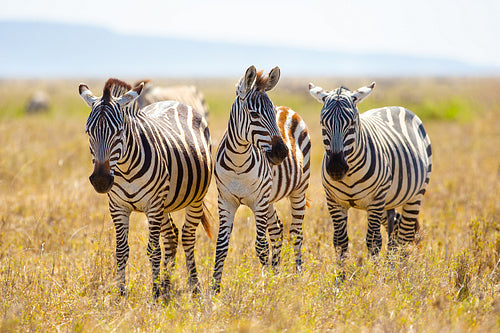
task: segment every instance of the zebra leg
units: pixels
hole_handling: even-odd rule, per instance
[[[276,212],[273,204],[269,204],[268,221],[268,230],[271,244],[272,252],[272,266],[274,270],[280,265],[281,257],[281,253],[283,237],[283,224],[279,219]]]
[[[198,294],[200,290],[195,261],[194,252],[196,237],[196,230],[200,222],[203,215],[203,208],[202,201],[193,203],[185,209],[186,220],[182,230],[182,244],[184,249],[186,260],[186,264],[189,276],[188,281],[191,288],[194,294]]]
[[[161,226],[161,233],[163,241],[165,253],[164,256],[164,265],[165,275],[161,283],[162,294],[167,297],[167,301],[170,296],[171,286],[170,277],[174,266],[178,243],[178,236],[179,232],[175,224],[172,219],[170,214],[167,213],[166,212]]]
[[[348,246],[347,223],[347,209],[341,206],[335,202],[327,198],[327,204],[330,216],[334,227],[333,244],[337,254],[337,258],[342,266],[347,253]]]
[[[381,222],[383,217],[386,213],[384,209],[384,201],[380,201],[378,205],[373,206],[369,206],[367,210],[368,214],[368,228],[366,237],[366,241],[369,253],[372,257],[377,257],[382,247],[382,238],[380,230]]]
[[[291,211],[292,219],[290,229],[290,235],[294,242],[294,248],[296,263],[296,270],[301,273],[302,267],[301,250],[303,239],[303,230],[302,228],[306,205],[306,199],[305,194],[301,194],[303,195],[291,196],[289,198],[291,205]]]
[[[268,198],[263,198],[257,207],[252,208],[255,217],[256,225],[256,241],[255,246],[257,255],[262,265],[266,268],[269,264],[269,247],[266,235],[268,224],[269,203]]]
[[[238,207],[238,203],[223,199],[219,193],[218,205],[219,213],[219,226],[216,249],[214,270],[213,274],[212,289],[215,293],[219,293],[224,263],[227,256],[231,233],[232,233],[234,219],[236,211]]]
[[[401,218],[395,226],[394,235],[395,241],[398,246],[404,245],[415,240],[416,232],[419,230],[419,226],[417,218],[419,213],[422,196],[423,195],[419,195],[416,199],[403,205],[402,210],[402,214]]]
[[[154,298],[156,299],[160,296],[159,277],[161,258],[161,248],[159,242],[161,226],[163,219],[164,211],[162,205],[154,210],[148,210],[146,213],[148,219],[149,233],[148,239],[147,254],[149,258],[150,262],[152,266],[152,281],[153,287],[152,289]]]
[[[120,295],[123,296],[126,294],[126,285],[125,270],[129,256],[128,234],[129,228],[129,222],[130,210],[124,210],[121,208],[113,207],[110,201],[110,211],[113,221],[115,229],[116,235],[116,254],[118,286],[119,287]]]

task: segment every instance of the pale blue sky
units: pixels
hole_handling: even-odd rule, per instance
[[[166,36],[211,41],[223,41],[250,44],[291,46],[312,49],[357,52],[370,52],[439,57],[453,59],[480,65],[500,66],[500,0],[465,1],[461,0],[421,0],[417,1],[385,0],[304,1],[288,0],[259,0],[249,1],[219,0],[215,1],[187,0],[172,1],[164,0],[107,1],[101,0],[71,1],[65,0],[8,0],[1,5],[0,20],[28,20],[66,22],[97,25],[107,27],[117,32]]]

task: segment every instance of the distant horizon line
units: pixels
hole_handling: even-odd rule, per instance
[[[166,36],[124,32],[103,25],[91,23],[52,21],[43,19],[31,20],[0,19],[0,24],[5,27],[0,33],[0,42],[11,47],[11,51],[0,56],[5,66],[0,71],[0,79],[72,79],[78,77],[94,78],[98,79],[112,76],[119,77],[138,77],[188,79],[232,78],[239,77],[250,64],[266,69],[269,65],[280,66],[284,75],[291,77],[343,77],[347,78],[370,77],[390,78],[407,77],[472,77],[487,78],[500,76],[500,66],[490,65],[480,65],[445,57],[388,53],[344,51],[340,50],[319,50],[294,46],[260,44],[252,43],[248,44],[225,41],[202,40],[189,37]],[[106,57],[108,48],[123,56],[116,58]],[[89,45],[93,45],[104,52],[98,53],[90,52]],[[19,27],[15,34],[5,33],[9,26],[14,29]],[[129,52],[129,40],[136,48]],[[136,50],[151,50],[142,53]],[[98,39],[94,38],[95,34],[100,34]],[[171,43],[162,43],[157,41],[166,41]]]

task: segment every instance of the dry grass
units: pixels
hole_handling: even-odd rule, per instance
[[[313,204],[306,214],[303,254],[306,271],[301,275],[294,274],[292,249],[286,243],[280,274],[262,271],[254,250],[255,226],[249,209],[241,209],[237,216],[224,271],[221,294],[212,298],[208,292],[216,244],[199,228],[196,255],[203,291],[197,299],[187,293],[184,253],[180,247],[173,279],[177,294],[169,305],[153,303],[151,292],[151,269],[146,255],[147,231],[144,215],[134,214],[131,220],[130,242],[131,250],[127,274],[129,293],[126,298],[119,298],[115,287],[114,232],[107,208],[107,197],[95,193],[87,180],[91,167],[86,136],[83,131],[88,109],[76,94],[78,81],[50,82],[0,82],[0,331],[293,331],[352,331],[357,332],[428,331],[500,331],[500,121],[500,80],[381,80],[373,94],[360,109],[391,104],[411,105],[417,114],[422,110],[426,127],[433,143],[434,159],[433,173],[420,218],[425,236],[418,248],[411,248],[407,260],[391,265],[384,260],[385,250],[379,261],[368,261],[364,237],[366,230],[365,213],[351,210],[349,226],[350,256],[347,262],[347,281],[337,284],[338,271],[332,246],[332,228],[326,208],[319,172],[322,150],[318,120],[320,105],[309,97],[302,81],[288,81],[284,78],[272,96],[276,104],[288,104],[304,116],[312,133],[312,178],[309,194]],[[234,82],[200,82],[211,108],[211,128],[214,142],[221,138],[234,94]],[[53,107],[49,115],[21,116],[24,102],[33,86],[46,87],[53,96]],[[316,80],[318,84],[330,89],[343,83],[353,88],[371,82],[367,79],[336,82]],[[448,101],[455,101],[455,112],[442,117],[436,115]],[[284,224],[290,223],[287,202],[276,205]],[[208,206],[216,212],[216,189],[213,181],[208,197]],[[93,87],[97,94],[104,80]]]

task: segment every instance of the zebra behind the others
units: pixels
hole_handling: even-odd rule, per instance
[[[202,93],[193,85],[165,87],[157,86],[152,83],[148,80],[136,82],[136,86],[142,82],[146,83],[145,84],[143,91],[137,99],[138,107],[142,108],[150,104],[161,101],[172,100],[180,102],[191,106],[200,113],[207,119],[208,119],[209,108]]]
[[[143,83],[133,89],[128,84],[115,79],[109,79],[105,85],[102,97],[95,97],[85,84],[81,84],[79,88],[80,95],[92,109],[87,121],[86,131],[88,135],[94,168],[90,181],[97,192],[108,194],[110,212],[114,223],[116,234],[116,257],[118,269],[118,280],[121,293],[125,293],[125,268],[129,255],[128,237],[129,223],[129,216],[132,211],[145,212],[149,226],[149,237],[147,251],[152,267],[153,291],[156,298],[162,293],[168,294],[170,287],[169,275],[174,263],[178,241],[178,230],[169,213],[184,208],[186,212],[186,219],[182,229],[182,242],[185,252],[190,285],[197,291],[198,281],[194,257],[195,233],[200,220],[210,236],[209,224],[203,208],[203,201],[209,185],[213,169],[210,147],[210,136],[206,121],[202,115],[190,106],[172,101],[155,103],[139,110],[135,100],[141,92]],[[163,239],[165,251],[164,266],[167,271],[163,281],[159,282],[161,251],[159,240],[160,233]]]
[[[223,267],[228,250],[230,236],[236,211],[240,205],[246,205],[254,212],[256,224],[256,251],[262,265],[268,265],[269,251],[266,235],[268,229],[272,247],[272,264],[274,268],[279,264],[283,233],[283,228],[272,203],[288,196],[291,203],[292,219],[290,234],[294,240],[297,269],[301,269],[302,224],[307,203],[305,193],[309,183],[310,167],[310,140],[306,125],[299,115],[287,107],[280,107],[276,109],[266,93],[278,83],[280,72],[277,66],[267,75],[257,73],[255,67],[250,66],[236,88],[236,97],[230,113],[227,130],[219,145],[216,157],[215,173],[219,196],[218,202],[219,210],[219,227],[212,289],[219,292]]]
[[[323,104],[320,117],[325,151],[322,168],[322,177],[329,211],[334,227],[333,243],[340,260],[344,258],[348,247],[347,222],[347,212],[350,207],[365,209],[368,214],[368,229],[366,237],[367,246],[371,255],[377,255],[382,245],[380,229],[381,223],[387,226],[390,248],[413,241],[419,225],[417,220],[422,199],[430,178],[432,163],[431,142],[420,119],[410,111],[401,107],[387,107],[371,110],[359,115],[357,104],[370,94],[375,85],[374,81],[371,85],[352,91],[344,87],[328,91],[310,84],[309,89],[312,96]],[[401,216],[393,210],[397,207],[402,207]]]

